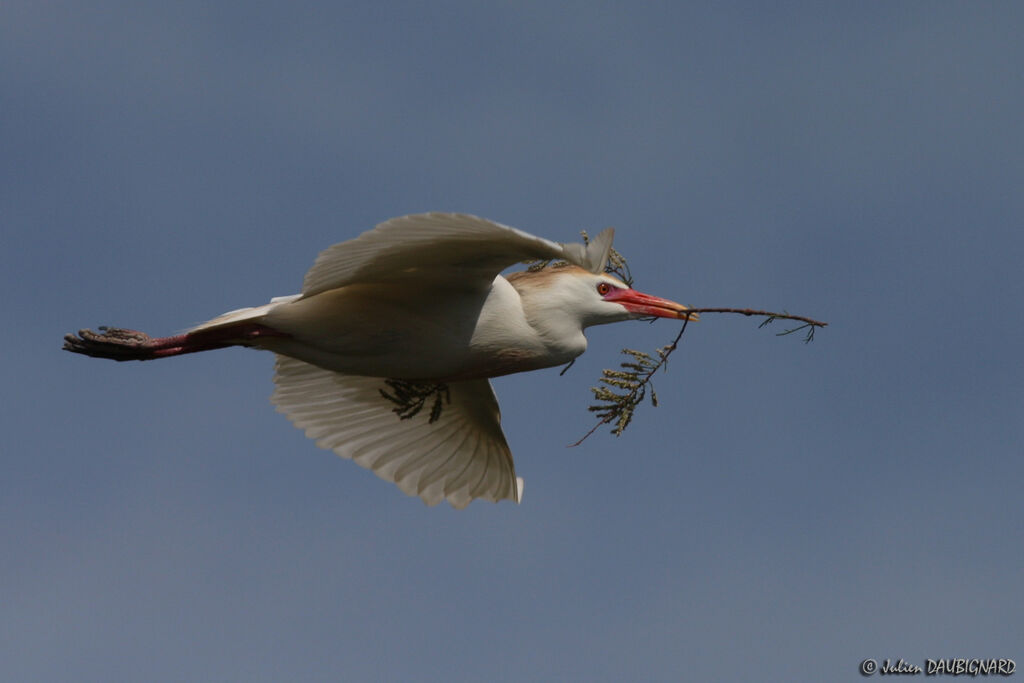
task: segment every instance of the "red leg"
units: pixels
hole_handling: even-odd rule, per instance
[[[159,338],[153,338],[141,332],[119,328],[99,327],[100,333],[85,329],[79,331],[78,335],[65,335],[63,349],[88,356],[122,361],[133,360],[148,360],[239,345],[246,345],[262,337],[280,337],[285,335],[259,323],[244,323],[239,325]]]

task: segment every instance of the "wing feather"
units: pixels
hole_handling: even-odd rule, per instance
[[[494,501],[521,498],[522,480],[516,477],[512,457],[500,425],[500,412],[490,383],[483,379],[449,384],[450,403],[445,406],[439,419],[431,425],[425,412],[401,421],[379,391],[386,387],[383,379],[348,375],[330,371],[278,354],[272,402],[315,442],[395,483],[406,494],[420,497],[430,506],[445,500],[458,509],[477,498]]]
[[[401,280],[428,281],[458,281],[467,286],[486,286],[504,269],[524,260],[541,259],[563,259],[596,273],[604,269],[613,234],[611,229],[605,230],[586,246],[574,243],[562,244],[531,235],[525,232],[468,214],[434,212],[404,216],[385,221],[354,239],[334,245],[323,251],[305,277],[302,296],[306,297],[350,284]]]

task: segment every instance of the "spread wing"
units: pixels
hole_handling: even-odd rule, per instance
[[[274,381],[277,386],[271,400],[286,416],[320,446],[352,460],[386,480],[393,482],[406,494],[419,497],[430,506],[446,499],[454,508],[463,508],[476,498],[494,501],[505,499],[520,501],[523,481],[515,476],[512,456],[500,426],[500,412],[491,385],[486,379],[448,383],[450,403],[444,405],[438,420],[430,424],[427,409],[408,419],[400,419],[391,409],[395,406],[381,396],[380,389],[387,389],[383,379],[340,374],[278,354]]]
[[[435,212],[398,217],[387,221],[354,239],[334,245],[323,251],[305,277],[302,293],[304,297],[357,282],[379,282],[401,280],[426,282],[442,280],[450,282],[458,281],[468,286],[486,286],[504,269],[524,260],[541,259],[563,259],[594,272],[603,272],[612,242],[613,229],[606,229],[586,245],[573,243],[563,244],[536,237],[525,232],[471,215]]]

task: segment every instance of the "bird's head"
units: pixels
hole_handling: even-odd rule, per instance
[[[576,322],[580,328],[632,319],[659,317],[677,319],[697,319],[697,314],[687,314],[688,308],[676,302],[634,290],[619,279],[606,273],[593,273],[575,266],[548,267],[540,271],[511,274],[509,280],[522,296],[527,314],[551,316],[563,316],[567,323]]]

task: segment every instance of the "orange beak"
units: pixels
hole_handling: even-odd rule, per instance
[[[605,300],[620,304],[637,317],[654,317],[695,320],[700,319],[697,313],[687,313],[688,307],[673,301],[644,293],[631,289],[614,289],[604,296]]]

